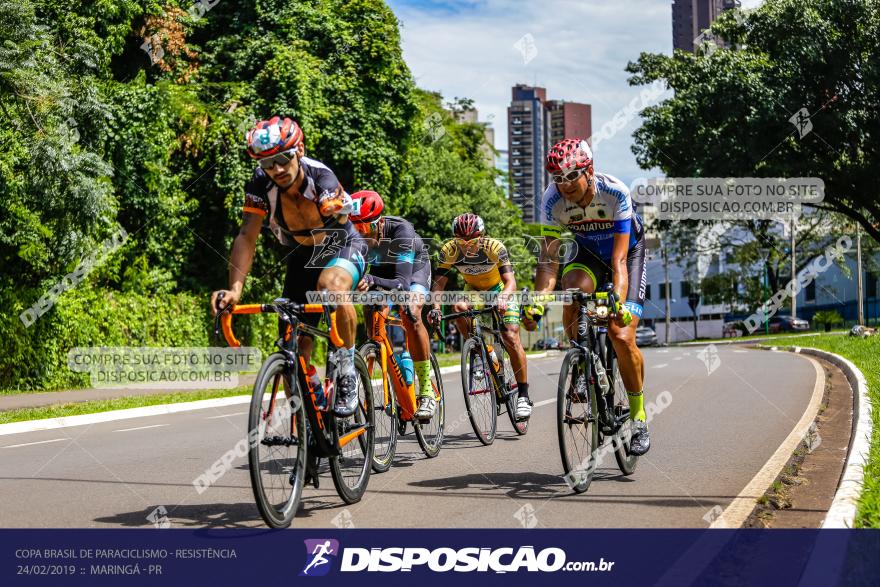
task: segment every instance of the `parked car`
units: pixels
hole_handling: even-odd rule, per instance
[[[541,339],[536,342],[532,350],[543,350],[560,349],[560,343],[558,339],[551,337],[545,339]]]
[[[789,315],[777,315],[770,318],[768,322],[768,328],[771,333],[785,332],[804,331],[810,330],[810,323],[806,320],[795,318]]]
[[[732,321],[723,323],[722,336],[723,338],[744,336],[747,331],[746,327],[742,321]]]
[[[658,344],[658,340],[655,331],[651,328],[647,326],[638,326],[636,332],[636,342],[637,346],[654,346]]]

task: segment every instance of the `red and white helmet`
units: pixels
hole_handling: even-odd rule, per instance
[[[454,236],[466,239],[472,239],[481,236],[485,230],[483,221],[481,217],[473,213],[465,213],[454,218],[452,225],[452,229]]]
[[[257,122],[253,128],[246,135],[248,153],[252,158],[257,159],[268,157],[287,151],[296,147],[302,142],[304,134],[298,124],[292,119],[275,116],[270,119]]]
[[[353,211],[349,219],[356,223],[368,223],[378,219],[382,214],[384,210],[384,203],[382,198],[377,192],[364,190],[356,192],[350,195],[353,201]]]
[[[546,170],[550,173],[557,173],[563,171],[572,171],[589,167],[593,162],[593,155],[587,141],[583,139],[563,139],[555,144],[549,151],[546,160]]]

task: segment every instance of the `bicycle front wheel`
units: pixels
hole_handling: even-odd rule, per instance
[[[303,395],[298,382],[293,381],[285,357],[279,353],[273,353],[263,364],[256,378],[249,414],[248,437],[250,478],[257,506],[268,527],[283,528],[290,525],[298,508],[304,483],[307,456],[308,434]]]
[[[374,438],[374,409],[372,388],[366,364],[360,354],[355,354],[355,366],[358,376],[358,407],[352,415],[346,418],[332,417],[332,424],[336,427],[337,441],[340,446],[340,454],[330,458],[330,467],[334,484],[340,497],[348,504],[358,503],[365,492],[368,484],[373,460]]]
[[[485,445],[491,445],[495,438],[497,426],[497,406],[494,388],[489,371],[492,368],[483,361],[483,347],[477,339],[469,338],[462,347],[462,384],[466,409],[471,423],[478,440]]]
[[[374,449],[372,461],[373,472],[380,473],[387,471],[391,466],[396,450],[398,433],[397,408],[390,375],[383,374],[381,366],[380,346],[374,342],[369,342],[361,346],[359,352],[365,362],[371,386],[374,415]],[[388,395],[386,398],[384,382],[387,383]]]
[[[589,370],[586,362],[578,349],[570,349],[564,358],[559,377],[557,400],[557,415],[558,437],[565,479],[574,492],[579,493],[586,491],[592,480],[596,465],[599,440],[598,435],[597,417],[598,411],[595,385],[590,383]]]
[[[416,438],[425,455],[429,458],[433,458],[439,454],[443,439],[445,420],[445,403],[443,383],[439,365],[435,355],[431,352],[430,356],[431,366],[431,383],[436,403],[434,415],[430,421],[424,422],[413,421]]]

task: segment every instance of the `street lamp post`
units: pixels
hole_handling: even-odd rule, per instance
[[[761,248],[760,251],[764,259],[763,267],[762,290],[762,295],[765,306],[767,302],[769,293],[769,275],[768,270],[770,250],[769,248]],[[769,318],[766,312],[764,314],[765,334],[769,334]]]

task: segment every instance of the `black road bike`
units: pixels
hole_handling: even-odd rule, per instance
[[[578,335],[565,355],[559,374],[557,402],[557,424],[560,450],[566,482],[577,494],[587,490],[593,478],[595,470],[609,450],[613,450],[618,465],[623,475],[631,475],[635,470],[639,458],[629,452],[630,428],[630,413],[627,395],[621,376],[613,347],[607,336],[608,318],[615,316],[618,306],[617,296],[612,292],[585,293],[579,290],[568,290],[574,301],[578,303]]]
[[[497,429],[497,418],[505,410],[517,435],[525,435],[528,430],[529,419],[517,420],[516,413],[518,394],[515,376],[506,347],[501,336],[502,319],[495,307],[472,309],[445,315],[442,319],[447,320],[465,317],[470,320],[470,335],[462,346],[461,371],[465,404],[471,424],[477,437],[482,444],[489,445],[494,442]],[[491,326],[482,325],[479,316],[491,314]]]

